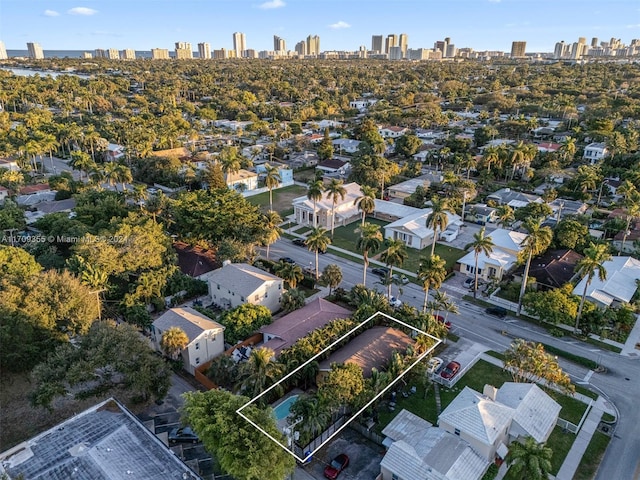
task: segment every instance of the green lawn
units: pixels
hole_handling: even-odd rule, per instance
[[[360,222],[355,222],[348,225],[334,228],[334,236],[332,244],[335,246],[357,253],[356,246],[359,234],[354,231],[359,228],[361,224]],[[390,222],[384,221],[369,217],[365,221],[381,226],[381,233],[383,233],[382,227]]]
[[[597,431],[596,430],[586,450],[575,474],[572,480],[592,480],[596,473],[601,460],[611,439],[609,436]]]
[[[292,200],[305,195],[307,191],[306,187],[295,185],[291,185],[280,189],[273,190],[273,207],[283,218],[289,214],[293,213]],[[257,195],[247,197],[247,200],[252,204],[260,206],[262,211],[265,212],[269,209],[269,192],[265,192]]]

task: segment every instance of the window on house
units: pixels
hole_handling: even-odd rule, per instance
[[[454,431],[454,434],[458,436],[460,436],[460,430],[456,428]]]
[[[254,301],[259,301],[259,295],[256,294],[254,297]]]
[[[243,296],[241,296],[241,302],[245,302],[245,297]]]
[[[196,343],[195,345],[195,349],[198,350],[199,350],[199,343]]]
[[[268,292],[265,292],[264,298],[267,298],[268,296]]]
[[[201,363],[200,362],[200,358],[198,357],[196,357],[195,362],[197,364]]]
[[[398,475],[394,474],[392,474],[392,480],[402,480]]]
[[[220,284],[217,284],[217,289],[220,290]]]

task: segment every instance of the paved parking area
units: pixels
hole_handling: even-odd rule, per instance
[[[380,462],[384,455],[383,447],[366,439],[350,428],[346,428],[340,435],[316,454],[310,466],[303,467],[305,471],[317,480],[325,479],[323,472],[326,465],[336,456],[343,453],[347,454],[350,460],[349,466],[340,474],[340,480],[374,480],[380,473]]]

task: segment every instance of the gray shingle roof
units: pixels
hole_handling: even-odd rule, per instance
[[[187,334],[190,343],[205,331],[212,330],[223,331],[225,327],[214,321],[190,307],[183,307],[181,308],[173,308],[166,312],[153,322],[154,328],[164,331],[172,327],[179,327]]]
[[[282,281],[280,278],[250,265],[242,263],[230,264],[225,265],[221,268],[209,273],[207,277],[209,281],[223,286],[241,296],[248,297],[266,282],[273,281]]]

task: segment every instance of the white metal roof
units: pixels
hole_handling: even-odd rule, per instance
[[[605,305],[610,305],[616,300],[623,302],[630,302],[637,289],[636,280],[640,280],[640,261],[628,256],[616,256],[602,265],[607,274],[605,280],[601,281],[597,273],[592,279],[587,291],[587,296]],[[585,275],[574,289],[573,294],[581,296],[583,293],[587,279]]]

